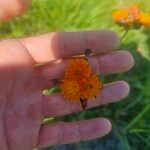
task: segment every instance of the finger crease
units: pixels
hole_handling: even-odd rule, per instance
[[[21,45],[26,51],[34,63],[36,64],[36,62],[32,55],[30,53],[28,49],[25,45],[24,41],[19,39],[16,39],[16,42],[17,40],[20,45],[21,43]]]
[[[61,34],[57,36],[58,46],[58,52],[63,58],[67,53],[68,55],[68,51],[69,52],[67,47],[66,44],[65,40],[64,39],[61,35]],[[61,55],[60,53],[61,51]],[[60,47],[60,48],[59,49],[59,47]]]
[[[86,32],[83,32],[83,39],[84,47],[87,49],[91,49],[89,46],[86,34]]]
[[[81,125],[79,121],[78,123],[78,127],[79,139],[81,141],[83,141],[82,134]]]
[[[57,138],[57,144],[61,144],[63,141],[62,142],[64,134],[64,133],[63,129],[64,131],[64,126],[63,128],[64,124],[65,123],[61,122],[60,121],[59,126]]]
[[[51,116],[50,113],[48,102],[48,100],[46,99],[44,95],[42,96],[43,98],[42,104],[43,112],[43,117],[46,118],[50,117]]]

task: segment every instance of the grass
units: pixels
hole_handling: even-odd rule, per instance
[[[124,80],[128,82],[131,86],[131,92],[128,98],[115,104],[112,104],[98,108],[96,108],[79,113],[69,116],[58,118],[58,120],[73,121],[83,119],[87,119],[95,117],[106,117],[110,119],[113,124],[113,129],[111,133],[107,136],[103,138],[87,142],[82,142],[68,145],[60,146],[56,146],[46,149],[49,150],[65,149],[94,150],[150,150],[150,120],[149,116],[150,112],[150,46],[150,30],[146,29],[141,29],[137,31],[131,31],[125,38],[120,46],[121,49],[126,49],[130,51],[133,55],[135,59],[135,65],[132,70],[126,73],[117,75],[108,75],[104,77],[104,83],[109,82],[117,80]],[[14,20],[0,25],[0,38],[6,38],[21,37],[41,34],[54,31],[73,31],[103,29],[110,29],[116,32],[120,35],[122,34],[120,29],[114,24],[111,18],[111,14],[115,9],[126,6],[130,6],[132,3],[136,2],[140,4],[141,9],[150,12],[149,0],[140,0],[134,1],[124,0],[106,0],[108,1],[90,0],[54,0],[33,0],[32,6],[28,12],[21,17],[19,17]]]

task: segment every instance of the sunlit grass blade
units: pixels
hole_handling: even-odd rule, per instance
[[[124,129],[125,132],[129,129],[133,127],[143,116],[143,115],[149,111],[150,109],[150,105],[147,105],[143,110],[143,111],[136,116]]]

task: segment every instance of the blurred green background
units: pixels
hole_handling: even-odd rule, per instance
[[[54,120],[59,120],[72,121],[97,117],[106,117],[110,119],[113,125],[112,132],[104,138],[98,139],[92,141],[76,143],[68,145],[56,146],[45,149],[48,150],[85,150],[150,150],[150,29],[141,28],[140,30],[131,30],[121,44],[119,49],[124,49],[130,51],[133,55],[135,59],[135,65],[132,70],[126,73],[117,75],[107,75],[103,77],[104,83],[111,82],[117,80],[125,80],[130,84],[131,88],[130,95],[126,99],[115,104],[110,104],[106,106],[103,106],[68,116],[61,117]],[[56,31],[74,31],[102,29],[110,29],[118,33],[119,37],[123,34],[121,30],[113,21],[111,17],[112,12],[118,8],[128,7],[135,2],[137,2],[142,10],[150,13],[150,9],[149,0],[80,0],[33,0],[30,10],[24,15],[6,23],[0,23],[0,38],[10,38],[31,36]]]

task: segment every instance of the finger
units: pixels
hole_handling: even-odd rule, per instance
[[[7,67],[8,70],[11,70],[15,65],[16,67],[23,66],[21,67],[26,66],[31,66],[35,64],[34,60],[32,58],[26,50],[19,41],[18,41],[14,39],[8,39],[0,41],[0,65],[1,69]]]
[[[97,118],[95,119],[85,120],[72,123],[60,122],[54,124],[49,126],[42,126],[40,132],[39,137],[38,148],[42,148],[58,144],[66,144],[75,142],[91,140],[97,138],[101,137],[109,133],[111,129],[111,124],[109,120],[102,118]]]
[[[104,88],[100,92],[100,96],[93,100],[89,101],[88,100],[87,108],[92,108],[97,106],[106,104],[115,102],[120,100],[128,96],[130,90],[129,86],[126,82],[122,81],[117,81],[109,84],[104,85]],[[82,111],[82,108],[80,103],[70,102],[70,101],[65,99],[59,94],[56,95],[48,96],[43,100],[43,103],[45,103],[45,109],[44,107],[45,113],[45,117],[52,117],[61,116],[78,112]]]
[[[132,55],[129,52],[125,51],[116,51],[118,52],[113,52],[97,56],[90,56],[88,59],[88,61],[93,70],[94,73],[97,74],[108,74],[119,73],[127,71],[133,66],[134,62]],[[63,76],[64,72],[65,69],[68,63],[69,59],[65,59],[61,61],[57,61],[54,63],[49,63],[45,65],[39,69],[41,73],[42,76],[48,80],[55,78],[60,78]]]
[[[76,32],[56,33],[52,33],[40,36],[27,38],[21,40],[24,44],[32,56],[35,60],[38,63],[51,61],[68,57],[75,55],[83,54],[85,49],[89,48],[92,49],[93,54],[94,53],[99,53],[97,54],[104,53],[117,49],[119,44],[119,40],[117,36],[114,32],[110,31],[90,31],[86,32]]]
[[[31,2],[31,0],[0,0],[0,8],[1,6],[0,11],[0,23],[1,21],[5,21],[9,20],[14,17],[21,15],[29,6]]]

